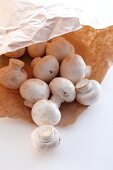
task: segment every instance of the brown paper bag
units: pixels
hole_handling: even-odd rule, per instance
[[[92,69],[91,77],[90,78],[98,81],[101,83],[107,72],[107,71],[111,65],[113,60],[113,26],[103,29],[94,29],[91,27],[87,26],[83,26],[80,30],[63,35],[64,37],[74,45],[76,52],[82,56],[86,63],[86,64],[91,65]],[[31,123],[33,123],[31,116],[31,110],[28,108],[24,106],[23,101],[19,93],[19,91],[15,90],[10,90],[0,85],[0,117],[7,117],[20,118]],[[63,103],[60,109],[62,114],[62,118],[59,124],[61,126],[67,126],[74,123],[79,114],[85,110],[83,109],[87,109],[87,107],[80,104],[75,101],[74,102],[67,104],[68,103]],[[8,64],[8,60],[5,56],[1,56],[0,63],[0,67],[2,67]],[[27,61],[27,66],[26,64],[25,68],[29,74],[29,78],[32,77],[31,73],[31,69],[29,66],[29,62]],[[27,53],[26,53],[23,59],[28,60]]]

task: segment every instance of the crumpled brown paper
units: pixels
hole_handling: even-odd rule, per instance
[[[95,29],[91,27],[87,26],[83,26],[80,30],[63,35],[65,38],[73,44],[76,50],[76,53],[80,54],[84,59],[86,63],[92,67],[91,79],[95,79],[101,83],[105,76],[113,61],[113,26],[103,29]],[[30,109],[29,109],[23,105],[23,100],[20,96],[19,92],[15,90],[9,90],[4,87],[0,84],[0,117],[7,117],[20,118],[26,121],[33,123],[32,119],[31,118]],[[70,104],[64,103],[62,104],[60,109],[62,114],[62,118],[59,124],[61,126],[67,126],[74,123],[79,114],[84,111],[87,107],[80,104],[75,101],[72,103],[68,103]],[[8,63],[8,59],[6,57],[2,56],[0,60],[0,66],[2,67]],[[29,77],[32,77],[31,72],[28,61],[27,63],[28,63],[25,69],[29,72]],[[24,60],[28,60],[26,59],[27,55],[27,52],[24,57]]]

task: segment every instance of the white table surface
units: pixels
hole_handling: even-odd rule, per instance
[[[97,103],[92,106],[90,106],[87,110],[83,112],[76,122],[72,125],[65,128],[59,128],[62,136],[61,146],[55,151],[47,154],[42,154],[35,152],[32,147],[30,139],[30,135],[35,126],[25,122],[21,120],[6,119],[0,119],[0,170],[113,170],[113,68],[109,70],[109,71],[104,80],[102,84],[103,92],[101,99]]]

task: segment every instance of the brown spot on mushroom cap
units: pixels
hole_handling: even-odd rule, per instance
[[[38,60],[36,60],[36,61],[33,68],[33,73],[34,77],[35,77],[42,80],[46,82],[50,82],[54,77],[56,77],[59,71],[59,63],[57,59],[55,59],[57,58],[51,55],[48,55]]]
[[[49,85],[51,92],[52,90],[53,95],[57,96],[61,99],[67,102],[72,102],[75,98],[76,93],[75,88],[72,82],[69,80],[65,78],[60,77],[56,77],[58,78],[54,78],[50,83]]]

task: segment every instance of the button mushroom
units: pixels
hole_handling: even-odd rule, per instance
[[[38,100],[47,99],[49,98],[49,91],[50,93],[49,87],[44,81],[37,79],[29,79],[27,80],[22,84],[20,88],[20,92],[21,96],[25,99],[24,104],[26,106],[32,108],[32,107]]]
[[[17,51],[5,53],[4,55],[11,58],[18,58],[24,55],[25,51],[25,48],[20,48],[22,49],[18,49]]]
[[[40,42],[42,43],[38,43],[28,46],[27,49],[28,53],[32,58],[41,57],[45,55],[46,48],[47,46],[47,42]]]
[[[72,54],[68,56],[63,60],[63,62],[61,64],[60,70],[60,74],[61,76],[66,78],[70,80],[75,84],[80,81],[80,80],[90,76],[91,72],[91,68],[90,66],[86,66],[86,65],[83,59],[80,55],[76,54]]]
[[[10,59],[9,61],[9,65],[0,69],[0,83],[7,88],[12,89],[19,89],[19,88],[23,82],[27,79],[27,73],[22,69],[24,65],[24,62],[17,59]]]
[[[51,40],[53,41],[47,44],[46,54],[48,55],[52,55],[54,56],[58,59],[59,63],[60,61],[61,63],[64,58],[72,53],[75,53],[75,50],[72,44],[65,39],[66,38],[60,37],[58,37]]]
[[[80,103],[84,105],[90,105],[96,102],[99,98],[101,94],[102,88],[101,90],[101,86],[97,81],[93,80],[84,79],[82,80],[76,84],[77,95],[76,96],[76,100]]]
[[[61,114],[58,108],[55,103],[54,103],[50,100],[43,99],[45,100],[40,100],[33,105],[32,110],[32,118],[35,123],[39,126],[44,125],[53,125],[53,126],[59,123],[59,122],[61,118]]]
[[[70,102],[74,101],[76,93],[75,88],[75,87],[71,81],[64,78],[59,77],[52,80],[49,85],[50,89],[51,90],[53,94],[50,100],[41,100],[35,103],[33,107],[32,108],[32,113],[31,111],[33,121],[38,125],[54,125],[58,124],[61,118],[61,114],[59,109],[62,102],[67,101],[65,102]]]
[[[52,79],[56,77],[59,71],[59,63],[57,59],[55,59],[57,58],[51,55],[47,55],[49,56],[46,56],[42,58],[36,58],[32,61],[31,65],[33,68],[33,73],[34,77],[35,77],[42,80],[46,82],[50,82]]]
[[[48,126],[50,125],[46,126],[42,126],[38,127],[33,131],[31,135],[31,139],[34,149],[41,152],[45,152],[52,151],[58,147],[60,143],[60,135],[57,129],[52,126]]]

